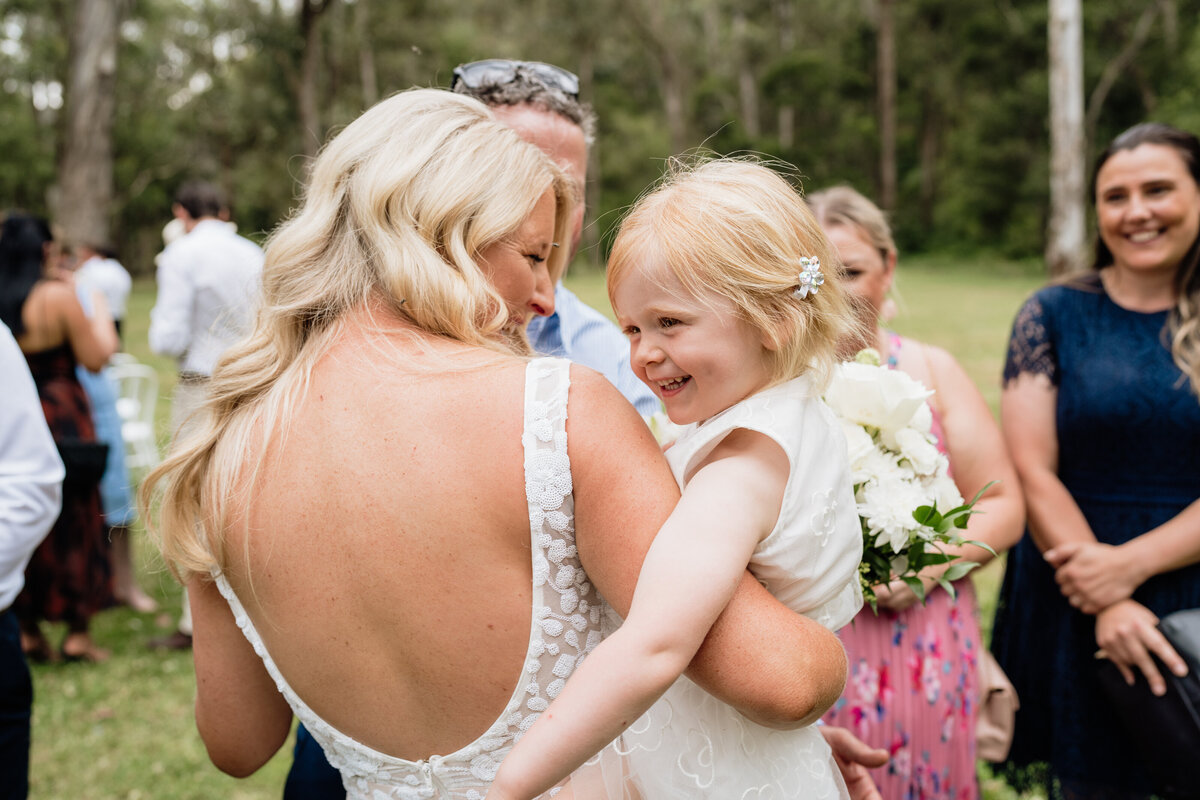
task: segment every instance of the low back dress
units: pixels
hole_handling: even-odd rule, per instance
[[[601,640],[602,602],[580,565],[574,538],[572,480],[566,433],[569,361],[545,358],[531,361],[526,369],[523,441],[527,504],[529,513],[533,585],[530,633],[523,674],[500,716],[473,742],[454,752],[412,761],[379,752],[347,736],[323,720],[295,693],[276,665],[245,610],[223,575],[214,573],[215,582],[232,609],[237,623],[296,715],[322,747],[330,763],[341,773],[348,800],[481,800],[514,741],[531,726],[559,692],[574,669]]]
[[[1058,475],[1100,542],[1117,546],[1166,522],[1200,497],[1200,401],[1173,360],[1164,336],[1168,312],[1143,313],[1119,307],[1105,291],[1097,274],[1040,290],[1020,310],[1014,324],[1004,376],[1007,382],[1026,372],[1046,376],[1057,390]],[[1153,793],[1135,745],[1097,683],[1095,618],[1070,607],[1033,540],[1027,534],[1009,554],[991,648],[1021,697],[1009,768],[1045,761],[1066,793],[1081,796],[1135,796]],[[1200,607],[1200,563],[1150,578],[1132,596],[1160,617],[1181,609]]]
[[[688,425],[665,455],[681,488],[701,461],[732,431],[741,428],[760,432],[778,443],[788,457],[790,471],[776,526],[755,548],[748,568],[779,601],[834,631],[849,622],[863,605],[858,569],[861,558],[861,531],[851,480],[845,439],[840,426],[807,377],[802,376],[753,395],[702,423]],[[627,769],[644,800],[724,800],[746,798],[845,798],[846,788],[826,742],[815,725],[793,730],[773,730],[754,723],[683,676],[678,679],[655,705],[613,744],[628,761]]]

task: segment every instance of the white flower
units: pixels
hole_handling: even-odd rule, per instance
[[[938,466],[940,454],[935,446],[922,434],[912,428],[903,428],[895,432],[895,439],[902,457],[908,460],[918,475],[933,475]]]
[[[962,505],[964,501],[954,482],[948,475],[946,471],[947,462],[945,456],[941,456],[942,464],[938,475],[933,479],[930,491],[937,503],[937,507],[940,512],[944,512]]]
[[[895,553],[902,553],[906,551],[911,533],[920,527],[912,513],[916,508],[929,503],[929,499],[920,485],[894,475],[878,481],[869,483],[862,488],[859,512],[871,532],[875,534],[877,546],[886,541]]]
[[[921,405],[914,414],[908,425],[923,434],[932,435],[932,413],[928,402]]]
[[[874,447],[871,451],[865,454],[852,469],[852,480],[855,485],[867,483],[876,483],[882,480],[898,480],[911,479],[913,475],[911,469],[899,465],[897,456],[880,448]]]
[[[932,393],[903,372],[859,363],[844,363],[839,365],[824,396],[825,401],[839,417],[867,426],[878,428],[882,434],[891,434],[908,425],[918,410]]]
[[[876,451],[875,443],[861,425],[844,419],[838,419],[846,439],[849,463],[853,471],[867,455]]]

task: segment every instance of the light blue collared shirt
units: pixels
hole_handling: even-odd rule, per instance
[[[562,357],[599,371],[631,402],[644,418],[661,410],[661,405],[656,395],[635,376],[630,366],[628,340],[607,317],[584,303],[560,283],[555,289],[555,313],[548,317],[536,317],[528,324],[527,333],[532,347],[542,355]]]

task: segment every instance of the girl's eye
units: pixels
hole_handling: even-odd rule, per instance
[[[533,263],[538,264],[542,263],[547,259],[540,255],[535,253],[531,253],[525,257],[529,258]]]
[[[679,320],[672,318],[661,318],[659,322],[660,326],[664,328],[669,328],[674,326],[680,324]]]
[[[863,270],[850,267],[844,267],[844,275],[847,280],[853,281],[864,275]]]
[[[622,331],[625,336],[630,337],[640,332],[639,328],[635,326],[625,326]]]

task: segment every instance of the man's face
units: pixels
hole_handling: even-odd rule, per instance
[[[497,106],[492,108],[497,119],[513,128],[522,138],[540,148],[561,167],[576,186],[579,201],[576,206],[572,226],[572,244],[569,256],[573,258],[580,242],[584,215],[584,202],[588,153],[583,131],[578,125],[559,115],[525,104],[514,106]]]

